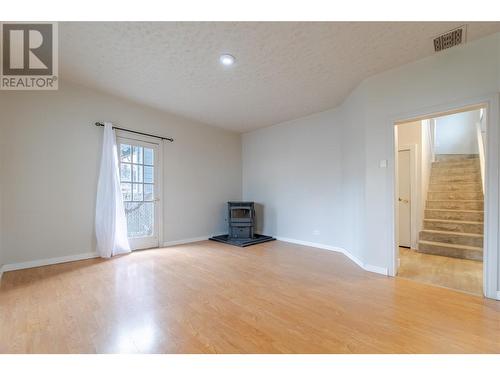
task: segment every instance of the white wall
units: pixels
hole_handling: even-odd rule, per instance
[[[337,210],[341,205],[341,184],[342,179],[341,160],[341,129],[331,126],[332,118],[338,118],[338,114],[334,111],[317,114],[308,118],[307,122],[319,131],[311,133],[307,127],[303,125],[303,120],[298,120],[246,134],[243,150],[244,190],[245,200],[252,200],[259,204],[257,210],[259,227],[257,232],[268,233],[287,238],[297,238],[307,241],[321,243],[333,243],[341,234],[342,224],[338,222],[339,214]]]
[[[436,127],[435,136],[435,154],[479,154],[476,130],[476,123],[480,121],[479,110],[472,111],[463,112],[435,118]]]
[[[241,198],[241,143],[239,134],[200,124],[79,86],[62,82],[58,91],[48,92],[0,92],[0,122],[2,130],[2,146],[0,150],[2,184],[1,201],[2,235],[1,248],[4,252],[4,263],[9,264],[90,252],[95,251],[94,219],[96,190],[102,134],[102,129],[93,125],[95,121],[111,120],[120,126],[173,137],[175,142],[165,144],[164,163],[164,241],[169,242],[225,232],[225,201]]]
[[[418,114],[424,109],[499,92],[500,86],[500,52],[499,33],[368,78],[356,88],[347,100],[337,109],[243,135],[243,198],[262,202],[265,210],[273,208],[275,198],[280,201],[279,207],[299,207],[302,214],[267,227],[269,234],[283,236],[288,235],[300,240],[311,240],[313,225],[331,228],[331,232],[318,239],[326,245],[342,247],[368,264],[387,269],[391,266],[393,247],[392,226],[393,210],[391,172],[395,166],[380,168],[380,160],[393,160],[393,120],[403,120],[410,113]],[[287,149],[293,163],[308,169],[298,169],[292,180],[290,173],[271,173],[268,166],[277,156],[276,148]],[[290,192],[288,183],[293,181],[299,185]],[[268,135],[276,142],[270,144]],[[340,168],[340,179],[335,178]],[[305,135],[304,143],[299,135]],[[271,195],[268,189],[275,189]]]

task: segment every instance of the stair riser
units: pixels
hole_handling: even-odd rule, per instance
[[[429,191],[463,191],[482,192],[482,187],[480,183],[472,182],[473,183],[463,183],[459,184],[455,183],[451,184],[447,183],[431,183],[429,186]]]
[[[479,160],[466,160],[468,161],[464,161],[442,162],[436,162],[432,163],[432,169],[449,168],[467,168],[474,167],[479,168],[480,164]]]
[[[472,221],[477,221],[482,222],[484,215],[482,211],[474,212],[452,211],[439,211],[425,209],[425,219],[445,219],[449,220]]]
[[[443,247],[435,245],[429,244],[419,244],[419,247],[418,251],[424,253],[451,257],[464,259],[468,259],[473,260],[482,261],[483,257],[483,251],[479,250],[462,249],[454,248]]]
[[[478,155],[476,154],[438,154],[434,156],[436,160],[438,162],[460,161],[469,160],[479,160]]]
[[[476,168],[452,168],[454,169],[448,168],[434,168],[431,173],[431,179],[435,177],[448,176],[465,176],[471,174],[480,176],[481,172]]]
[[[442,233],[436,233],[432,232],[422,231],[420,234],[420,240],[423,240],[451,244],[472,246],[477,247],[483,247],[483,237],[478,237],[466,236],[458,234]]]
[[[428,200],[483,200],[483,196],[482,192],[428,192]]]
[[[449,231],[465,233],[483,234],[484,227],[482,223],[475,224],[465,223],[455,223],[444,221],[439,221],[437,222],[424,220],[424,229]]]
[[[484,210],[484,205],[483,201],[473,201],[469,202],[465,201],[449,201],[446,200],[442,201],[427,201],[426,208],[431,209],[445,209],[468,210]]]
[[[480,183],[481,179],[481,178],[480,174],[474,173],[475,174],[459,175],[431,175],[430,182],[431,183]]]

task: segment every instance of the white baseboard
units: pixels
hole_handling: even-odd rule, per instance
[[[25,269],[49,265],[81,260],[89,259],[99,257],[98,253],[81,253],[83,254],[78,254],[67,256],[51,258],[10,264],[6,264],[0,267],[0,279],[4,272]],[[174,241],[167,242],[163,243],[163,247],[173,246],[183,244],[208,240],[209,236],[206,236],[193,238]]]
[[[500,300],[500,291],[497,291],[497,294],[496,299],[499,300]]]
[[[361,260],[353,255],[345,249],[340,247],[333,246],[305,241],[288,238],[277,236],[275,236],[276,239],[282,241],[311,247],[323,249],[342,253],[344,255],[360,267],[367,271],[384,275],[388,276],[388,269],[383,267],[375,266],[363,263]]]
[[[370,272],[376,273],[388,276],[389,275],[388,270],[388,268],[381,267],[368,264],[365,263],[363,267],[366,270]]]
[[[4,272],[30,268],[56,264],[74,261],[89,259],[98,257],[98,253],[84,253],[67,256],[17,263],[3,265],[0,269],[0,279]],[[388,275],[388,272],[387,268],[365,264],[359,259],[345,249],[339,247],[288,238],[277,236],[275,236],[276,239],[281,241],[317,248],[338,252],[343,254],[360,267],[368,271],[384,275]],[[164,242],[162,247],[167,247],[190,243],[198,242],[208,240],[209,236],[202,236],[193,238]],[[500,290],[497,294],[500,300]]]
[[[83,254],[78,254],[60,257],[51,258],[18,263],[8,264],[2,266],[0,273],[0,276],[4,272],[17,270],[37,267],[56,264],[69,262],[88,259],[95,258],[99,257],[97,253],[81,253]]]
[[[198,237],[186,239],[171,241],[165,242],[163,243],[163,247],[167,247],[185,244],[190,243],[203,241],[208,240],[210,236],[207,235],[207,236]]]

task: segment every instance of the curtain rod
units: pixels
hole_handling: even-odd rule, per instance
[[[148,136],[161,139],[164,140],[166,140],[170,142],[173,142],[174,140],[173,138],[165,137],[136,131],[118,127],[113,126],[112,128],[116,130],[119,130],[128,132],[141,135]],[[104,127],[104,124],[100,122],[96,122],[95,125]]]

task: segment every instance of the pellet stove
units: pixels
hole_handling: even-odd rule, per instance
[[[228,234],[224,235],[215,236],[209,239],[242,247],[273,240],[275,239],[273,237],[262,235],[255,233],[256,218],[255,211],[255,206],[254,202],[234,201],[230,201],[227,206],[228,214],[227,213],[228,229]]]
[[[228,215],[229,237],[237,239],[250,239],[254,238],[255,218],[254,202],[228,202]]]

